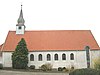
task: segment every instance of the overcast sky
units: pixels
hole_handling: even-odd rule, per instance
[[[95,38],[99,45],[100,45],[100,0],[0,0],[0,44],[4,43],[9,30],[16,30],[17,19],[18,19],[21,7],[20,5],[23,4],[23,15],[25,20],[26,30],[91,30]]]

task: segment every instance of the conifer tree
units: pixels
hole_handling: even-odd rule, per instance
[[[23,69],[27,68],[28,60],[28,51],[26,43],[23,37],[16,47],[15,51],[12,53],[12,67],[16,69]]]

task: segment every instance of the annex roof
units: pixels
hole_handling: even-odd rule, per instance
[[[43,50],[41,51],[54,50],[84,50],[85,46],[90,46],[91,50],[100,50],[100,49],[90,30],[41,30],[39,31],[25,31],[25,34],[21,35],[23,34],[19,35],[21,34],[16,34],[16,32],[14,31],[9,31],[8,35],[7,36],[6,40],[3,47],[3,51],[14,51],[16,47],[16,46],[21,39],[22,38],[24,38],[26,42],[27,46],[30,52],[31,51],[38,51]]]

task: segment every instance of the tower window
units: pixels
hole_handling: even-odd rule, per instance
[[[19,26],[18,29],[21,29],[23,27]]]

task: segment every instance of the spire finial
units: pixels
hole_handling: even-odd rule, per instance
[[[22,6],[23,6],[21,3],[21,8],[22,10]]]

